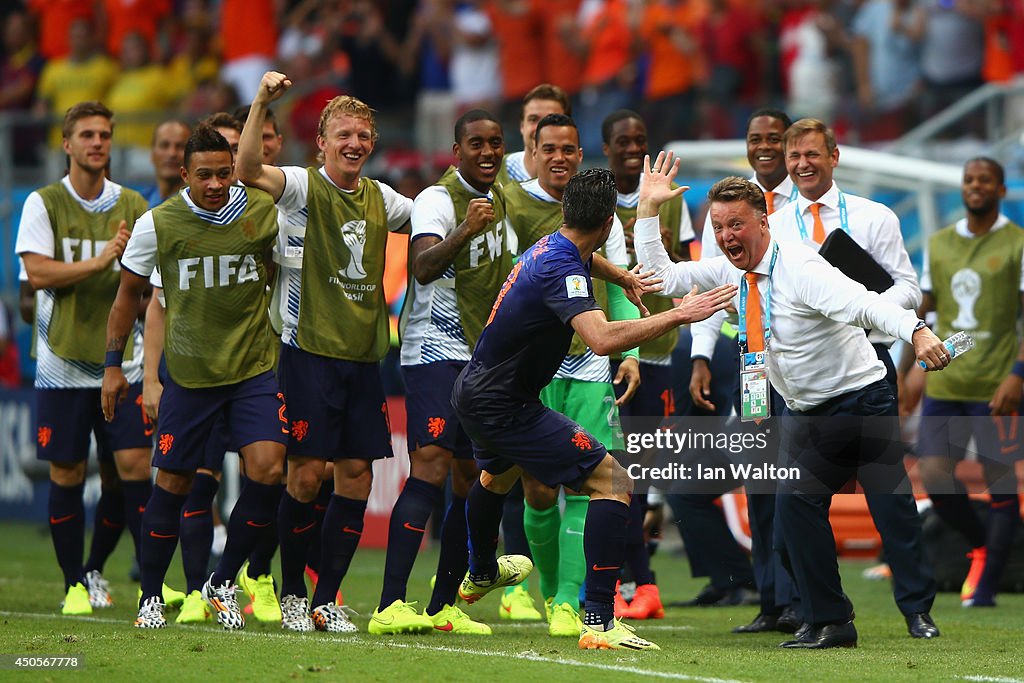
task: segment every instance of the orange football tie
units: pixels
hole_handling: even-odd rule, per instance
[[[769,215],[775,212],[774,203],[774,191],[765,191],[764,194],[766,202],[767,207],[767,211]]]
[[[814,219],[813,228],[813,233],[812,237],[815,242],[819,244],[823,243],[825,239],[825,231],[823,223],[820,216],[820,210],[823,204],[817,203],[813,203],[808,207]]]
[[[765,347],[760,298],[757,282],[758,274],[747,272],[745,276],[748,286],[748,293],[746,309],[747,352],[753,352],[763,351]]]

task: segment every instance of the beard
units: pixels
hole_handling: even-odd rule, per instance
[[[977,206],[971,206],[965,205],[965,209],[967,213],[975,217],[984,216],[995,210],[998,210],[999,202],[985,202],[987,203]]]

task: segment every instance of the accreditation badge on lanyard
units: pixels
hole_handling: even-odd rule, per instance
[[[740,380],[739,387],[741,394],[740,416],[742,421],[760,421],[771,417],[770,398],[767,364],[771,333],[770,321],[771,309],[771,276],[777,259],[779,247],[775,242],[769,269],[765,300],[764,335],[765,349],[761,351],[748,351],[747,344],[746,313],[748,290],[746,279],[741,279],[738,316],[739,330],[737,339],[740,349]],[[751,305],[759,305],[758,301]]]
[[[767,358],[767,351],[741,353],[740,379],[741,401],[741,420],[745,422],[750,421],[759,421],[770,417],[769,385],[766,362]]]

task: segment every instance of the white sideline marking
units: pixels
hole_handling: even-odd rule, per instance
[[[998,677],[978,675],[963,675],[956,678],[981,683],[1024,683],[1021,679],[1006,677]]]
[[[690,625],[681,625],[659,624],[643,623],[642,625],[638,625],[638,629],[642,631],[654,630],[657,631],[691,631],[695,628]],[[498,627],[502,630],[508,628],[523,629],[540,628],[547,629],[549,625],[545,622],[535,622],[499,622]],[[637,624],[633,621],[629,621],[630,625]]]
[[[702,683],[744,683],[736,680],[643,669],[624,665],[606,664],[553,657],[546,657],[532,652],[508,653],[447,646],[435,646],[417,643],[402,643],[381,639],[380,646],[392,648],[423,650],[489,657],[499,654],[504,657],[520,660],[602,670],[660,679],[691,681]],[[242,630],[231,635],[237,637],[281,639],[333,645],[352,640],[351,636],[341,637],[325,634],[321,635],[254,632]],[[130,620],[85,616],[67,617],[57,614],[0,611],[0,616],[22,618],[67,620],[120,625],[131,629]],[[970,678],[966,680],[989,681],[996,683],[1024,683],[1015,679],[1000,679]],[[220,631],[213,629],[204,629],[195,631],[213,634]],[[171,620],[167,627],[176,626]]]

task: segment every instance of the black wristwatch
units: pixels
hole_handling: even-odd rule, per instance
[[[927,323],[923,320],[918,320],[912,332],[912,336],[920,330],[928,327]]]

